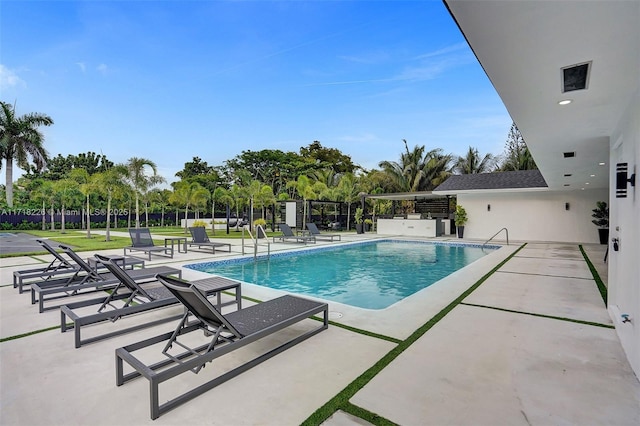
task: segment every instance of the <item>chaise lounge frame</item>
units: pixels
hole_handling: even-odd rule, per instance
[[[68,274],[75,274],[80,268],[73,265],[45,241],[37,238],[37,242],[55,258],[45,267],[17,271],[13,272],[13,287],[18,288],[20,295],[26,290],[22,287],[32,284],[37,281],[28,281],[31,280],[38,280],[38,282],[47,281],[56,276]]]
[[[306,225],[310,235],[314,236],[318,240],[327,240],[333,242],[335,237],[339,241],[341,241],[341,234],[333,234],[321,233],[317,227],[315,223],[309,222]]]
[[[158,279],[184,304],[187,310],[175,331],[164,334],[116,349],[116,385],[120,386],[133,379],[143,376],[150,382],[150,411],[151,419],[156,419],[162,414],[192,399],[328,328],[328,304],[289,295],[284,296],[224,315],[209,302],[204,294],[196,286],[159,274]],[[159,403],[159,388],[160,384],[188,371],[196,373],[207,363],[312,316],[322,313],[323,319],[320,325],[237,367],[202,384],[197,387],[162,404]],[[164,351],[167,358],[151,365],[147,365],[135,356],[134,352],[166,341]],[[205,330],[205,335],[214,335],[209,343],[194,348],[190,348],[178,342],[177,338],[196,330]],[[175,355],[168,355],[169,346],[176,344],[185,348],[185,352]],[[129,373],[124,374],[124,361],[135,370]],[[190,313],[196,317],[197,321],[187,322]],[[250,318],[255,319],[252,323],[245,320]],[[256,317],[264,321],[255,321]]]
[[[86,275],[81,276],[80,279],[71,279],[67,282],[54,285],[50,282],[36,283],[31,285],[31,304],[38,303],[39,312],[42,313],[46,310],[58,308],[60,306],[45,307],[45,302],[78,295],[114,289],[120,282],[116,276],[112,273],[100,273],[95,269],[92,268],[76,253],[70,247],[60,244],[60,247],[80,268],[72,278],[76,278],[78,273],[84,271]],[[140,284],[143,281],[155,280],[155,276],[159,273],[173,273],[173,271],[179,272],[177,269],[162,266],[156,267],[127,270],[127,275]]]
[[[226,243],[212,242],[209,238],[204,227],[201,226],[197,227],[188,227],[192,237],[192,241],[188,242],[189,247],[196,246],[200,249],[203,247],[211,247],[214,255],[216,251],[216,247],[222,247],[226,246],[228,248],[228,252],[231,252],[231,243]]]
[[[147,253],[149,261],[151,261],[151,254],[155,253],[168,256],[168,257],[173,258],[174,252],[173,247],[169,247],[155,246],[149,228],[130,228],[129,232],[132,242],[131,246],[124,247],[123,252],[125,256],[128,250],[131,252],[140,251]]]
[[[302,243],[307,244],[308,242],[315,243],[317,239],[312,235],[295,235],[289,225],[285,223],[280,223],[279,227],[283,234],[284,235],[278,236],[274,236],[273,239],[274,244],[278,239],[282,242],[293,241],[298,243]]]

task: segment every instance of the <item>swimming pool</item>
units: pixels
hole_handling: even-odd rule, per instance
[[[260,258],[255,263],[252,258],[184,265],[188,268],[211,273],[246,282],[299,294],[308,295],[367,309],[383,309],[425,288],[498,248],[497,246],[485,247],[484,251],[478,246],[455,244],[393,240],[382,240],[362,243],[334,246],[296,252],[272,254],[270,258]]]

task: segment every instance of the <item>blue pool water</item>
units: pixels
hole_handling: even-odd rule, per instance
[[[490,250],[468,245],[384,240],[380,241],[324,248],[293,253],[276,254],[262,260],[245,259],[194,264],[185,267],[238,280],[302,295],[309,295],[358,307],[370,309],[383,309],[413,294],[487,254]]]

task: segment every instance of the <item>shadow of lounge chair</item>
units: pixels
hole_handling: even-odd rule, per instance
[[[149,228],[130,228],[129,232],[132,242],[131,246],[124,247],[124,254],[126,255],[128,249],[130,252],[137,251],[141,251],[148,254],[149,262],[151,259],[151,254],[154,253],[163,254],[173,258],[173,248],[169,247],[155,246]]]
[[[36,241],[47,251],[53,256],[53,260],[46,267],[22,270],[13,272],[13,287],[18,289],[20,294],[25,291],[23,287],[34,282],[39,282],[48,281],[55,277],[59,277],[66,274],[75,274],[79,269],[78,265],[73,265],[44,240],[38,239]]]
[[[156,419],[162,414],[194,398],[314,335],[328,328],[328,304],[288,295],[223,315],[195,285],[159,274],[158,278],[182,303],[187,309],[174,332],[170,332],[123,347],[116,350],[116,385],[120,386],[133,379],[143,375],[150,383],[150,403],[151,419]],[[197,374],[206,364],[220,357],[319,313],[323,314],[323,320],[319,325],[252,359],[233,369],[213,378],[201,385],[162,404],[159,403],[159,384],[185,372],[190,371]],[[166,358],[161,361],[147,365],[133,354],[136,351],[147,348],[151,346],[165,344],[161,352]],[[203,330],[206,336],[212,336],[210,341],[195,348],[190,347],[180,338],[188,333]],[[135,371],[124,374],[124,362],[130,365]],[[196,318],[189,322],[190,315]]]
[[[188,243],[189,247],[194,246],[198,246],[199,249],[203,247],[211,247],[214,255],[216,251],[216,247],[227,247],[229,252],[231,252],[231,244],[227,243],[222,243],[214,242],[210,241],[208,236],[204,227],[201,226],[197,227],[188,227],[192,237],[192,241]]]
[[[317,240],[326,240],[333,241],[335,237],[339,241],[341,241],[341,235],[339,234],[331,234],[321,233],[317,227],[315,223],[309,222],[306,225],[310,235],[314,236]]]
[[[283,234],[284,235],[278,236],[273,236],[273,242],[276,242],[278,240],[282,242],[293,241],[291,242],[302,243],[307,244],[308,242],[315,243],[316,241],[315,236],[309,235],[295,235],[290,227],[286,223],[282,223],[278,225]]]

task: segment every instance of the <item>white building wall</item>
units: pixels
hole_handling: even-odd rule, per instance
[[[629,361],[637,376],[640,377],[640,197],[639,180],[636,176],[636,186],[627,185],[628,194],[627,198],[616,198],[615,170],[617,162],[627,162],[631,171],[635,169],[636,174],[640,171],[640,92],[638,92],[622,117],[620,123],[610,139],[611,148],[610,165],[610,238],[619,238],[619,251],[615,252],[610,242],[608,289],[608,308],[620,339]],[[621,314],[629,314],[631,322],[622,322]]]
[[[529,241],[551,241],[585,243],[599,243],[597,227],[591,222],[591,215],[597,201],[607,201],[609,197],[607,189],[601,190],[567,191],[544,191],[458,194],[458,203],[466,209],[468,218],[464,231],[464,238],[486,240],[503,227],[508,228],[510,240]],[[504,232],[498,235],[495,240],[504,241]],[[565,209],[568,202],[569,210]]]

